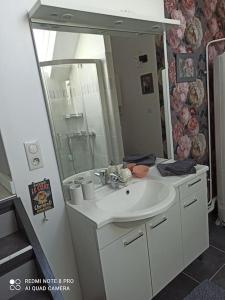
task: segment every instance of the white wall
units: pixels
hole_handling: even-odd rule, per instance
[[[79,34],[67,32],[56,32],[56,37],[54,49],[53,58],[54,60],[59,59],[72,59],[79,39]]]
[[[117,81],[118,88],[121,92],[120,106],[122,133],[123,131],[124,150],[126,155],[135,154],[139,153],[140,154],[155,153],[158,157],[163,157],[163,150],[160,106],[158,84],[157,64],[156,57],[155,40],[155,36],[143,36],[137,37],[111,37],[111,42],[112,52]],[[147,74],[152,73],[153,77],[154,93],[142,95],[141,84],[141,75]],[[143,64],[139,64],[139,56],[144,54],[148,54],[148,62]]]
[[[5,138],[5,144],[12,175],[18,196],[20,196],[22,200],[52,268],[58,278],[66,278],[70,277],[77,278],[75,261],[69,229],[57,166],[42,91],[28,22],[26,12],[35,1],[27,0],[12,0],[1,3],[1,15],[0,38],[1,49],[0,58],[1,67],[0,70],[1,86],[0,93],[1,104],[0,117],[0,127]],[[50,178],[55,206],[55,208],[47,213],[49,221],[45,223],[42,222],[43,215],[33,216],[28,189],[29,184],[43,179],[44,178]],[[44,168],[31,172],[29,171],[23,144],[23,142],[32,140],[37,138],[41,145],[44,163]],[[76,285],[70,293],[65,295],[65,299],[81,299],[79,287]]]

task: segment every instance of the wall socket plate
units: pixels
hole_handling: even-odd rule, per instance
[[[33,170],[38,169],[43,167],[43,161],[40,146],[38,140],[36,140],[29,142],[25,142],[24,145],[26,153],[28,163],[30,171],[31,170]]]

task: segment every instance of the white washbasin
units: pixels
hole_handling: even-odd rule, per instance
[[[174,202],[176,193],[174,187],[158,181],[152,180],[145,180],[141,181],[135,182],[128,186],[113,192],[109,194],[104,196],[96,201],[95,205],[101,210],[107,212],[111,217],[114,222],[123,222],[139,220],[155,216],[162,213],[168,209]]]

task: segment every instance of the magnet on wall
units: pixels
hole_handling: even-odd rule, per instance
[[[44,217],[43,221],[47,221],[48,220],[45,214],[46,211],[50,209],[54,208],[54,206],[51,189],[50,180],[48,179],[44,179],[43,181],[35,183],[33,183],[28,186],[31,199],[32,208],[33,210],[33,214],[36,215],[42,213],[44,213]]]

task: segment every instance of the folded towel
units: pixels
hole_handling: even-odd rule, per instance
[[[162,176],[178,176],[183,175],[194,174],[196,173],[196,169],[195,166],[197,165],[195,161],[191,159],[186,159],[188,160],[180,160],[173,163],[169,163],[165,164],[162,163],[157,165],[157,167],[159,171]]]
[[[136,163],[138,165],[142,165],[151,166],[155,165],[156,157],[156,155],[154,154],[150,154],[148,155],[129,155],[124,158],[124,162],[131,163]]]
[[[156,157],[155,159],[153,158],[148,158],[150,159],[146,159],[140,162],[137,162],[136,165],[139,165],[150,166],[148,167],[153,166],[155,165]]]

